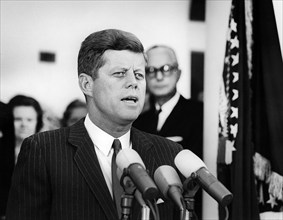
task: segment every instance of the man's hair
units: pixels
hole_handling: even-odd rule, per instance
[[[172,58],[177,68],[178,66],[178,62],[176,54],[174,49],[168,46],[164,45],[160,45],[156,44],[158,45],[154,45],[150,47],[146,50],[146,54],[148,54],[148,52],[154,49],[161,48],[167,49],[171,54],[172,56]]]
[[[43,111],[38,101],[35,99],[31,97],[22,95],[16,95],[8,102],[9,106],[12,110],[16,107],[23,106],[33,107],[37,114],[37,121],[36,128],[36,132],[39,132],[40,130],[43,126]]]
[[[104,65],[105,61],[103,55],[106,50],[128,50],[137,53],[144,53],[144,48],[142,44],[138,38],[134,34],[120,30],[114,29],[108,29],[96,32],[91,34],[82,42],[80,50],[78,56],[78,76],[82,73],[89,74],[92,78],[96,78],[98,69]]]

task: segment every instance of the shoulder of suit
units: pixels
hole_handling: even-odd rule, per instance
[[[170,147],[178,149],[182,149],[182,146],[179,144],[164,137],[139,130],[139,129],[132,127],[132,131],[133,129],[135,133],[136,132],[137,135],[144,137],[149,141],[155,146],[157,145],[155,144],[161,145],[165,147],[167,146]]]
[[[203,111],[203,102],[197,100],[191,99],[187,99],[181,96],[181,97],[178,103],[176,104],[180,107],[182,107],[182,109],[186,109],[184,108],[191,110],[199,111]]]
[[[51,135],[65,133],[70,131],[70,127],[61,127],[61,128],[50,130],[39,132],[38,131],[37,135]]]
[[[202,106],[203,105],[203,101],[202,103],[201,101],[190,98],[188,99],[182,96],[180,96],[180,100],[178,100],[186,103],[190,103],[190,104]]]
[[[65,134],[66,137],[69,132],[70,132],[70,128],[68,127],[64,127],[56,129],[53,130],[43,131],[36,133],[32,135],[27,138],[26,137],[26,141],[37,141],[45,139],[46,141],[46,138],[51,139],[55,139],[63,135],[61,134]]]

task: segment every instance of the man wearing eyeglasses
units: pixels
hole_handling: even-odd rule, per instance
[[[139,129],[151,133],[160,135],[179,143],[186,149],[189,149],[202,158],[203,124],[203,106],[201,102],[189,99],[185,99],[177,90],[177,84],[180,78],[181,74],[175,52],[172,48],[164,45],[156,45],[149,48],[146,52],[148,59],[146,70],[146,77],[147,87],[150,98],[150,108],[139,116],[133,125]],[[200,189],[196,196],[196,213],[200,220],[201,218],[201,193]]]

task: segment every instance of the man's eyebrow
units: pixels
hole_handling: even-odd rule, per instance
[[[128,71],[130,68],[123,67],[119,67],[123,70]]]
[[[135,67],[134,72],[137,71],[144,71],[145,69],[141,67],[142,68],[136,68]]]
[[[127,71],[131,68],[128,68],[120,66],[116,66],[112,68],[111,67],[111,71],[115,71],[119,70],[120,72],[120,70]]]

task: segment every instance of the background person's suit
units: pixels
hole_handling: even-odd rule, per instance
[[[186,99],[182,96],[180,96],[179,100],[166,120],[160,131],[157,131],[157,120],[156,111],[153,103],[151,103],[151,108],[140,115],[137,120],[133,124],[133,126],[143,131],[150,133],[159,135],[170,139],[182,145],[184,149],[188,149],[190,150],[201,158],[203,158],[203,102],[197,101],[190,99]],[[202,194],[200,189],[195,197],[196,203],[195,209],[198,216],[201,220],[202,212]]]
[[[160,131],[157,131],[157,121],[154,105],[147,111],[141,114],[138,118],[133,124],[133,126],[143,131],[154,134],[157,134],[164,137],[172,138],[178,140],[177,143],[182,144],[183,148],[191,150],[201,158],[202,158],[203,126],[203,106],[202,102],[197,101],[189,99],[186,99],[181,95],[176,105],[166,120]],[[182,138],[182,140],[179,139]]]
[[[102,173],[94,148],[93,144],[87,132],[82,119],[73,126],[43,133],[39,133],[25,140],[23,144],[13,178],[13,182],[8,203],[7,214],[7,219],[36,220],[41,219],[80,219],[117,220],[116,209]],[[136,129],[132,128],[131,137],[133,149],[137,151],[143,160],[145,165],[151,176],[158,167],[163,164],[174,166],[174,159],[177,153],[182,149],[181,146],[162,138],[147,134]],[[159,206],[160,213],[163,220],[170,219],[174,219],[173,214],[172,203],[166,203]],[[135,211],[140,208],[135,204]],[[137,219],[136,214],[132,219]],[[52,216],[48,218],[44,216]]]

